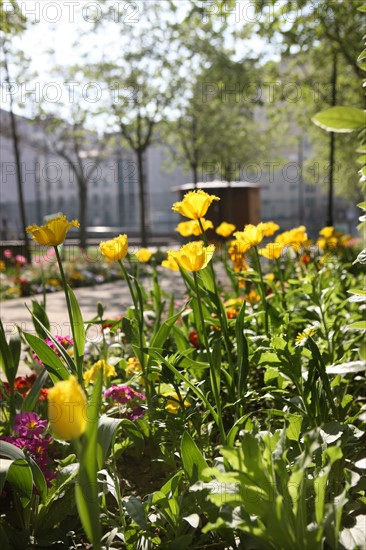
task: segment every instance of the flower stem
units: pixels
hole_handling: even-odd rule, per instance
[[[235,392],[235,375],[233,361],[231,351],[231,344],[228,332],[227,320],[225,311],[223,311],[223,307],[219,293],[216,280],[216,276],[212,261],[211,260],[210,266],[216,299],[217,303],[215,304],[217,309],[218,316],[224,339],[224,343],[226,351],[229,368],[230,375],[231,379],[231,384],[229,389],[234,398]],[[207,248],[208,242],[200,217],[198,220],[201,230],[204,244]]]
[[[265,332],[269,338],[269,334],[268,311],[268,304],[266,298],[264,279],[259,256],[257,246],[253,246],[254,254],[257,270],[260,277],[260,284],[258,285],[258,289],[261,296],[261,299],[264,310],[265,316]]]
[[[204,318],[201,299],[200,294],[196,272],[193,272],[193,276],[195,284],[197,297],[198,307],[201,325],[206,349],[209,361],[210,369],[214,369],[214,366],[209,344]],[[226,439],[226,436],[222,421],[221,406],[221,402],[219,389],[217,385],[216,377],[214,372],[211,372],[211,378],[212,390],[216,404],[217,413],[218,419],[218,425],[220,432],[221,438],[224,443]]]
[[[55,253],[59,267],[62,282],[65,295],[68,312],[71,328],[73,339],[74,355],[76,363],[78,380],[80,385],[83,387],[82,362],[77,348],[77,344],[75,336],[75,329],[70,298],[68,287],[62,263],[62,260],[57,246],[54,246]]]
[[[149,412],[151,409],[151,395],[150,380],[149,380],[146,366],[144,348],[145,348],[144,327],[143,302],[140,290],[138,286],[136,294],[132,286],[131,279],[132,278],[128,273],[122,261],[118,260],[124,277],[128,285],[131,296],[134,306],[134,313],[138,326],[140,354],[140,362],[142,370],[142,376],[145,382],[146,398]],[[140,284],[135,278],[136,285]]]

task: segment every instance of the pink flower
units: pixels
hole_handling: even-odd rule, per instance
[[[146,399],[144,395],[138,392],[129,386],[125,385],[113,385],[104,392],[104,397],[107,398],[109,397],[114,400],[121,404],[125,404],[132,400],[136,398],[140,399],[144,401]]]
[[[4,257],[8,259],[12,258],[13,254],[11,250],[9,249],[5,249],[3,255],[4,253]]]
[[[27,262],[26,258],[22,255],[18,255],[15,257],[15,261],[21,265],[25,265]]]

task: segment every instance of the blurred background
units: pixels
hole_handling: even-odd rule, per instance
[[[257,0],[230,1],[161,0],[31,1],[0,0],[1,18],[1,196],[0,221],[1,241],[26,240],[24,226],[43,223],[43,216],[58,212],[80,220],[81,230],[74,234],[82,248],[94,239],[126,232],[140,244],[162,244],[173,237],[177,219],[170,206],[189,188],[204,187],[225,198],[225,210],[213,215],[235,222],[242,211],[242,224],[274,220],[285,230],[304,223],[311,238],[323,225],[332,225],[347,233],[356,234],[357,214],[356,202],[360,202],[354,136],[345,134],[328,134],[312,123],[310,118],[328,106],[343,105],[359,107],[362,103],[362,76],[356,60],[361,48],[362,31],[357,9],[363,1]]]

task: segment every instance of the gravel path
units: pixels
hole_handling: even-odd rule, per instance
[[[127,307],[131,305],[131,300],[126,282],[122,280],[102,285],[73,289],[78,300],[84,320],[89,320],[96,316],[97,310],[97,302],[101,302],[105,309],[105,318],[113,319],[122,316]],[[42,301],[42,294],[27,298],[19,298],[1,302],[0,307],[1,317],[7,339],[17,332],[17,325],[24,331],[34,332],[34,328],[30,313],[25,306],[32,307],[32,300]],[[67,336],[71,334],[64,293],[60,291],[46,295],[46,310],[50,321],[52,333],[61,336]],[[173,293],[177,299],[182,298],[184,291],[184,285],[181,278],[180,273],[163,269],[159,274],[159,280],[162,290],[169,294]],[[146,290],[150,290],[152,285],[152,277],[146,277],[141,280]],[[23,363],[19,370],[19,376],[29,371]]]

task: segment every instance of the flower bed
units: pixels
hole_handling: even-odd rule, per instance
[[[33,316],[37,333],[23,333],[7,342],[1,326],[2,367],[7,380],[0,387],[2,396],[0,453],[2,457],[0,539],[5,547],[112,548],[216,548],[316,549],[331,548],[363,548],[365,511],[364,484],[365,393],[364,292],[360,291],[362,272],[346,237],[327,227],[322,230],[316,243],[310,243],[304,226],[282,233],[273,221],[239,229],[222,223],[217,233],[223,238],[221,249],[208,241],[205,216],[216,197],[194,190],[172,208],[190,220],[181,228],[187,236],[196,235],[200,238],[167,253],[162,265],[179,273],[186,287],[186,299],[180,304],[162,290],[155,261],[146,266],[153,283],[150,291],[128,263],[128,239],[125,234],[100,245],[101,255],[118,268],[131,294],[131,306],[121,320],[105,319],[103,306],[99,303],[96,317],[85,326],[58,248],[65,237],[68,225],[66,218],[51,218],[43,228],[30,227],[30,232],[54,248],[70,320],[71,334],[64,338],[52,336],[46,312],[40,304]],[[23,379],[16,376],[21,345],[37,375]],[[89,341],[87,335],[94,324],[100,328],[101,339]],[[151,261],[143,252],[139,261]]]

